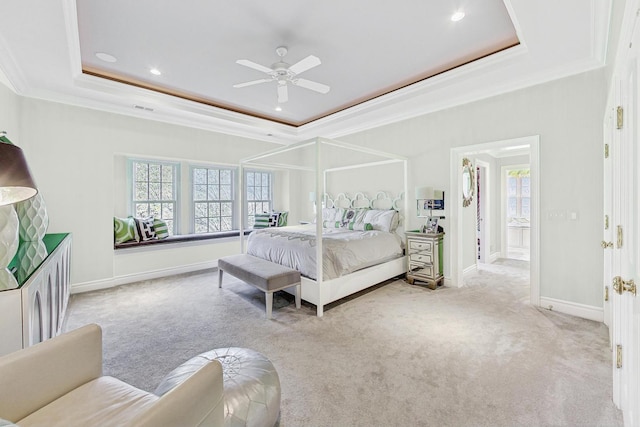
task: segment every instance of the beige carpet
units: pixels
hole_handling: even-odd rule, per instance
[[[227,276],[223,289],[217,288],[217,273],[212,271],[171,277],[72,296],[65,329],[69,330],[93,321],[104,328],[105,372],[151,392],[166,373],[190,357],[213,348],[233,346],[253,348],[270,358],[279,372],[282,387],[281,426],[622,426],[622,417],[611,401],[611,372],[607,328],[602,324],[528,306],[528,264],[523,261],[500,260],[470,275],[464,289],[442,288],[433,291],[421,286],[411,286],[400,280],[390,281],[327,308],[323,318],[315,317],[315,307],[305,303],[297,311],[289,294],[276,294],[273,321],[264,320],[264,296],[252,287]]]

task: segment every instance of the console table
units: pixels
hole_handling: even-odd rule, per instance
[[[46,234],[41,242],[33,243],[41,245],[36,248],[19,251],[9,267],[17,277],[18,288],[0,290],[0,356],[32,345],[60,334],[69,298],[70,276],[71,235],[67,233],[57,233],[55,234]]]

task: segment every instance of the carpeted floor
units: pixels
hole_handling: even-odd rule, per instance
[[[469,275],[463,288],[440,288],[434,291],[419,285],[411,286],[401,280],[389,281],[326,308],[324,318],[315,317],[315,307],[305,303],[297,311],[289,294],[277,293],[274,299],[274,319],[264,319],[264,294],[226,274],[224,288],[217,288],[217,272],[209,271],[148,281],[95,292],[72,295],[65,329],[70,330],[92,321],[104,327],[104,372],[151,392],[166,373],[193,356],[213,348],[234,346],[253,348],[270,358],[279,372],[282,387],[281,426],[622,426],[622,416],[611,401],[612,378],[607,328],[602,324],[532,307],[528,303],[528,265],[527,261],[500,260]]]

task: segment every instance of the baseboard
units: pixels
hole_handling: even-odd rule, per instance
[[[477,264],[473,263],[475,264],[471,265],[463,270],[463,275],[467,274],[468,273],[475,272],[477,269]]]
[[[499,259],[501,254],[500,252],[495,252],[491,254],[490,253],[489,258],[487,263],[492,263]]]
[[[201,263],[186,265],[163,269],[126,275],[114,277],[109,279],[105,279],[88,282],[73,284],[70,289],[71,294],[86,292],[109,288],[135,282],[154,279],[173,275],[193,272],[213,268],[217,268],[217,260],[214,260]]]
[[[604,322],[604,313],[602,308],[571,302],[545,297],[540,297],[540,307],[546,309],[563,313],[599,322]]]

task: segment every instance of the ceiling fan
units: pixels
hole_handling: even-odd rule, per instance
[[[276,49],[276,52],[279,57],[279,61],[273,64],[270,68],[256,63],[246,59],[237,60],[236,63],[265,73],[270,77],[233,85],[234,88],[239,88],[267,82],[276,81],[277,85],[278,103],[284,103],[288,101],[288,83],[324,94],[329,93],[330,87],[320,83],[296,77],[300,74],[321,64],[320,59],[313,55],[310,55],[298,62],[292,65],[284,62],[284,57],[288,51],[287,47],[281,46]]]

